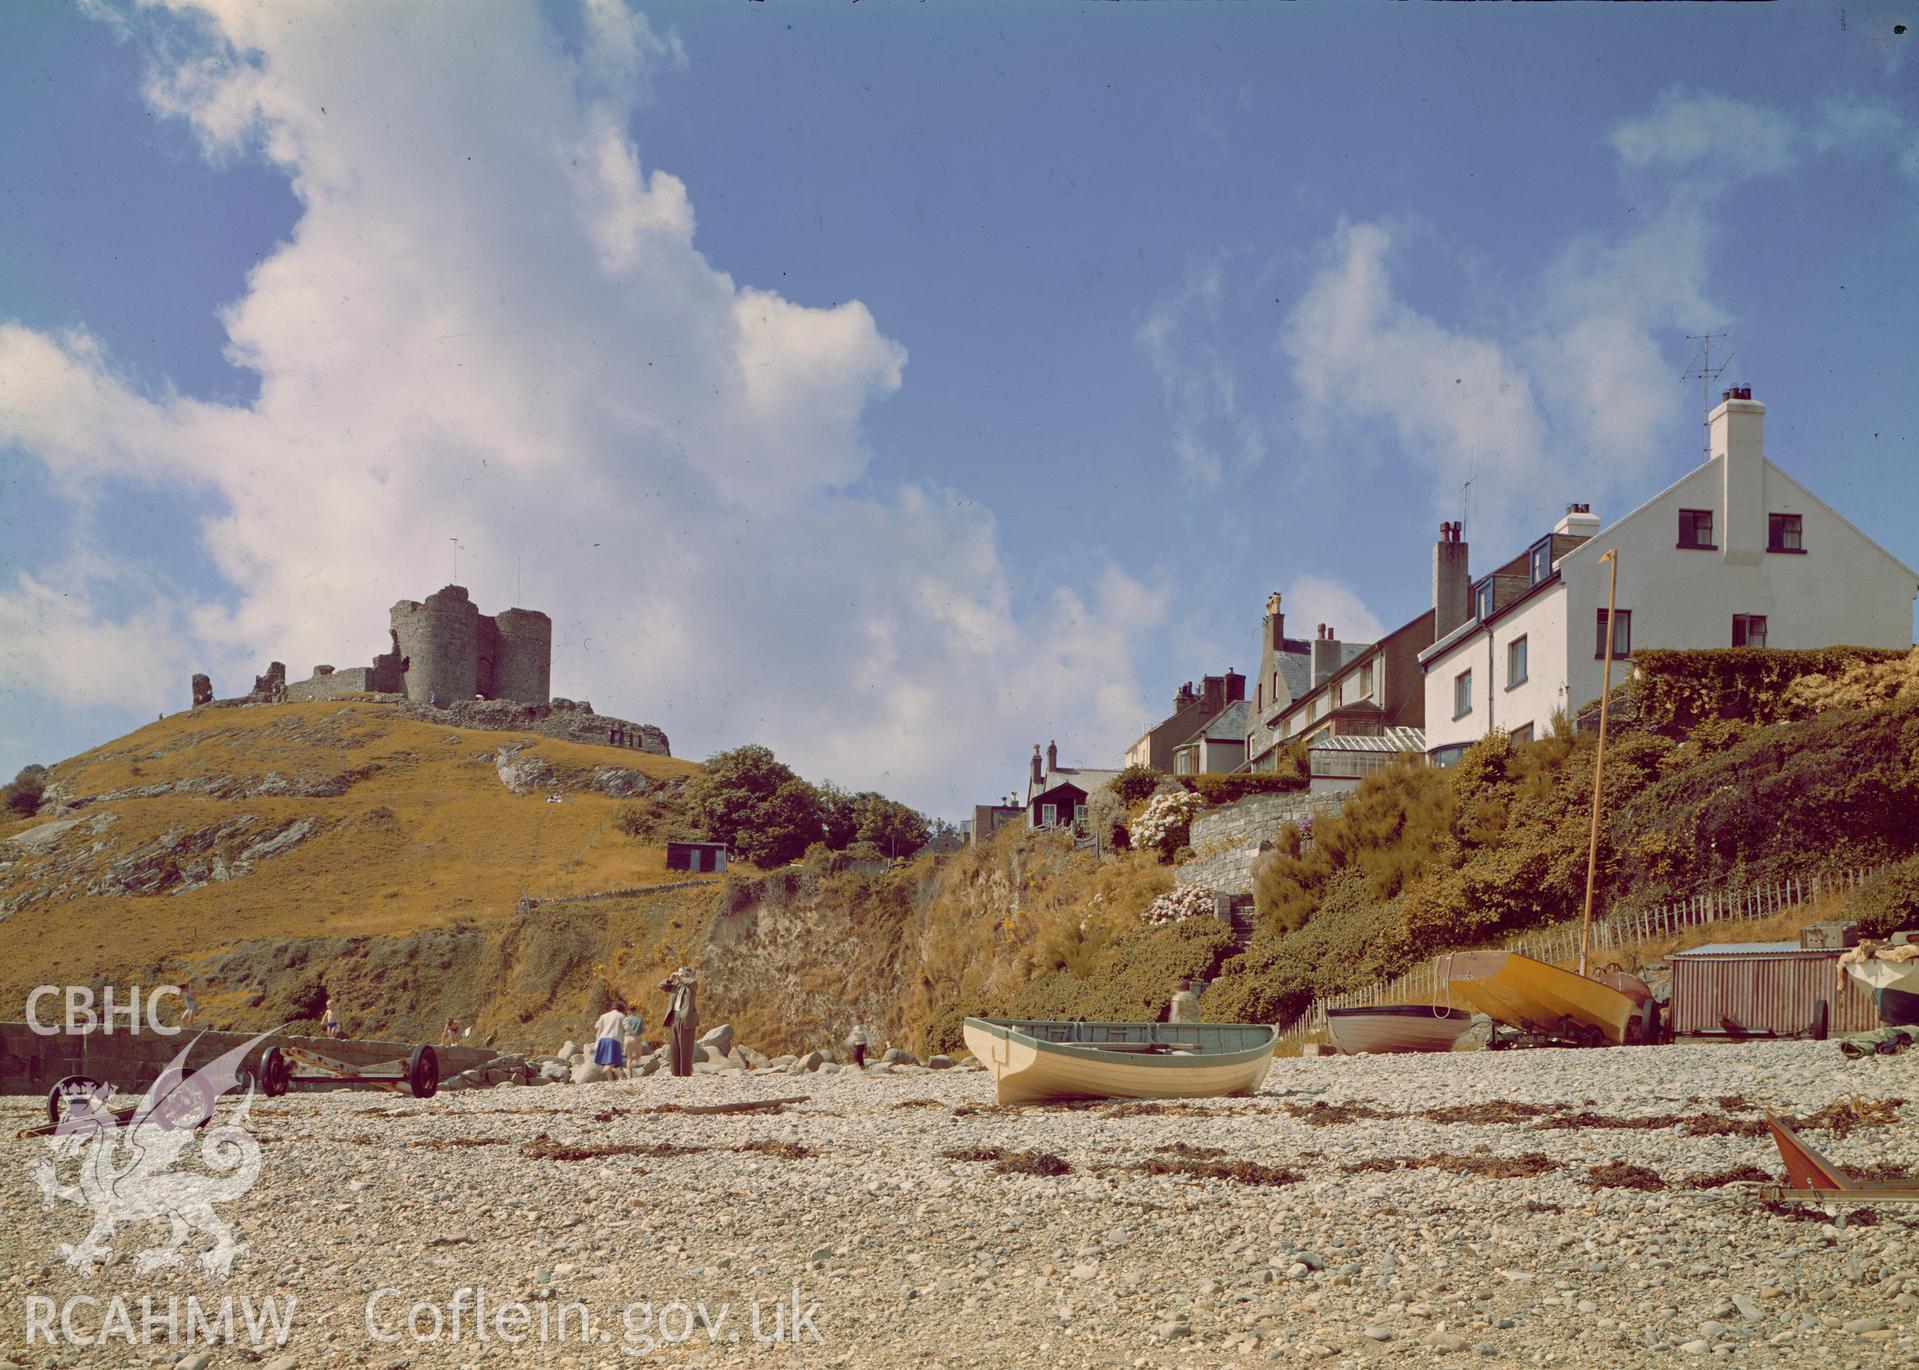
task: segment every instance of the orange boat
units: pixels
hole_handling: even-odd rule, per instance
[[[1490,950],[1447,954],[1438,959],[1439,974],[1450,993],[1500,1022],[1530,1032],[1566,1038],[1585,1045],[1628,1044],[1658,1040],[1658,1007],[1648,987],[1636,977],[1618,970],[1593,978],[1510,951]]]

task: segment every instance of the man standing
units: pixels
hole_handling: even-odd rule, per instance
[[[1173,1023],[1198,1022],[1199,1018],[1198,996],[1193,992],[1191,978],[1182,976],[1176,982],[1176,991],[1169,1003],[1168,1022]]]
[[[852,1050],[855,1067],[863,1069],[867,1050],[870,1044],[867,1032],[861,1023],[856,1022],[847,1039],[847,1044]]]
[[[660,984],[660,989],[669,995],[668,1007],[663,1023],[668,1035],[671,1074],[687,1078],[692,1075],[693,1056],[698,1018],[696,1002],[696,978],[689,968],[682,966]]]

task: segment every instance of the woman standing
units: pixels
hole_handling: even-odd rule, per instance
[[[619,997],[615,995],[608,1010],[600,1016],[595,1025],[597,1041],[593,1061],[598,1066],[623,1070],[625,1063],[623,1044],[626,1007]]]
[[[847,1043],[853,1053],[855,1067],[863,1069],[869,1042],[867,1033],[862,1024],[856,1022],[848,1036]]]

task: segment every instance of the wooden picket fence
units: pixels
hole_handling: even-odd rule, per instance
[[[1624,909],[1593,922],[1588,963],[1604,965],[1606,952],[1670,938],[1691,927],[1765,919],[1783,911],[1858,886],[1884,867],[1874,867],[1806,877],[1790,877],[1741,889],[1703,893],[1656,908]],[[1439,974],[1439,956],[1404,974],[1314,1002],[1280,1032],[1280,1041],[1324,1035],[1327,1010],[1402,1003],[1449,1004],[1447,990]],[[1505,948],[1554,965],[1573,966],[1578,961],[1580,924],[1572,920],[1522,935],[1507,942]]]

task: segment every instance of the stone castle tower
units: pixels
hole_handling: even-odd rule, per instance
[[[404,692],[412,701],[446,703],[478,697],[544,705],[550,701],[551,619],[543,612],[514,608],[495,616],[480,615],[464,586],[447,585],[423,601],[402,600],[392,607],[390,621],[394,649],[400,659]]]

